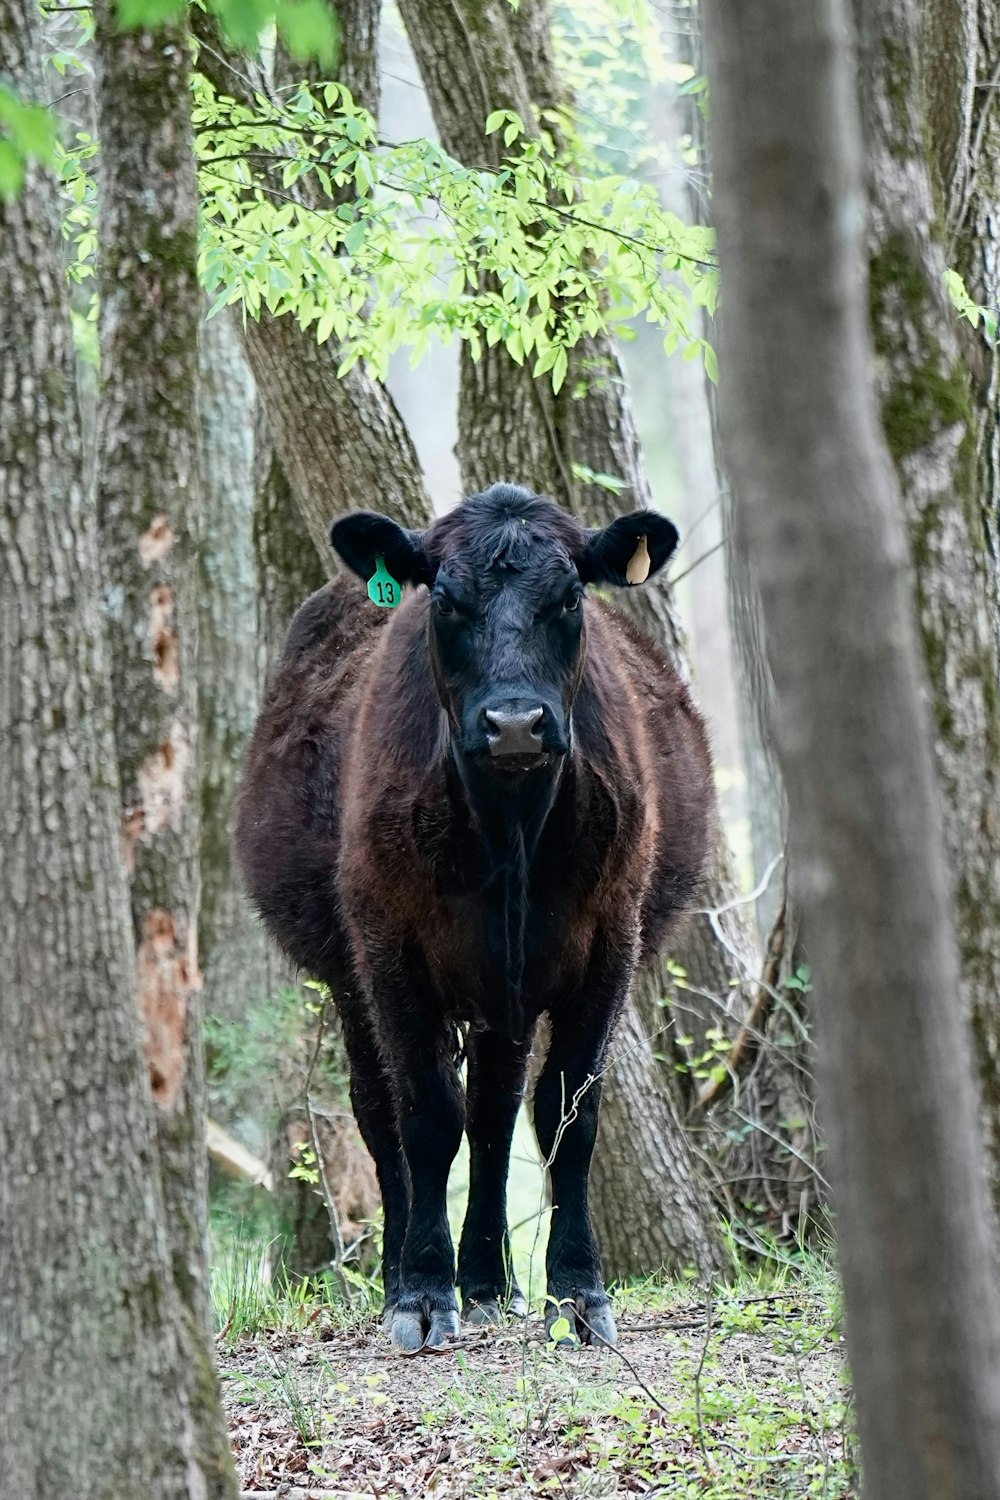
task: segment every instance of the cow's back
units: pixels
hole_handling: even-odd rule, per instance
[[[346,945],[336,911],[335,878],[340,842],[340,784],[344,754],[366,672],[387,621],[387,613],[372,606],[354,579],[340,578],[313,594],[300,608],[292,621],[280,660],[272,674],[249,749],[237,807],[235,847],[251,898],[272,934],[294,963],[331,979],[345,972]]]

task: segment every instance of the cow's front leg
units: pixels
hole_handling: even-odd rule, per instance
[[[424,1345],[435,1346],[460,1333],[456,1299],[454,1249],[447,1217],[446,1197],[449,1172],[461,1140],[464,1122],[464,1096],[454,1062],[454,1031],[432,1015],[407,1009],[396,1013],[385,1028],[400,1136],[409,1182],[409,1215],[401,1254],[399,1291],[390,1326],[393,1346],[409,1353]]]
[[[459,1249],[458,1282],[462,1292],[463,1314],[470,1322],[498,1322],[505,1306],[520,1316],[527,1310],[511,1267],[506,1202],[507,1182],[512,1134],[523,1091],[529,1045],[492,1032],[471,1032],[468,1041],[467,1131],[470,1149],[470,1179],[468,1203]]]
[[[618,957],[602,943],[592,962],[583,993],[554,1008],[550,1014],[552,1042],[534,1094],[534,1124],[539,1146],[550,1175],[552,1210],[547,1255],[547,1330],[564,1315],[583,1343],[615,1343],[616,1329],[601,1274],[600,1256],[588,1209],[588,1177],[597,1131],[603,1069],[611,1034],[627,992],[633,967],[631,960]]]

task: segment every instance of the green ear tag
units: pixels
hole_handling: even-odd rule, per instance
[[[376,558],[376,568],[367,585],[368,596],[373,603],[380,607],[391,608],[399,604],[401,596],[401,589],[399,584],[386,569],[384,559],[381,555]]]

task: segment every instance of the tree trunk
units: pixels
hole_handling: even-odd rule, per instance
[[[759,583],[778,706],[777,738],[791,810],[794,861],[817,977],[821,1094],[835,1175],[840,1252],[867,1493],[883,1500],[974,1500],[994,1492],[1000,1467],[1000,1320],[957,956],[899,497],[872,396],[863,249],[863,179],[848,20],[842,0],[763,0],[751,9],[705,0],[720,249],[726,288],[721,397],[728,457],[740,502],[742,537]]]
[[[993,5],[981,5],[983,56],[976,50],[975,6],[956,0],[861,0],[862,97],[869,151],[870,297],[883,425],[900,484],[915,576],[918,615],[933,699],[938,777],[944,794],[946,836],[955,890],[963,1001],[974,1028],[995,1202],[1000,1203],[1000,721],[996,547],[998,505],[996,359],[987,342],[970,331],[962,338],[942,281],[953,247],[943,239],[942,210],[961,242],[961,262],[995,306],[996,169],[985,155],[973,166],[972,141],[997,110],[987,79],[997,64],[998,24]]]
[[[735,1201],[753,1218],[762,1217],[774,1231],[800,1239],[828,1197],[820,1165],[822,1141],[816,1117],[811,1006],[798,976],[807,956],[799,941],[799,919],[787,867],[787,806],[771,730],[774,691],[765,646],[759,594],[745,551],[734,544],[738,500],[721,460],[716,391],[705,382],[724,514],[726,602],[736,659],[740,726],[754,857],[754,884],[757,889],[771,867],[771,880],[755,904],[759,931],[765,946],[761,986],[749,1014],[754,1026],[738,1034],[734,1049],[745,1061],[716,1087],[702,1091],[701,1099],[714,1098],[713,1116],[727,1126],[726,1181]],[[687,193],[691,221],[705,224],[710,208],[701,182],[710,182],[705,116],[694,97],[688,97],[683,124],[699,156],[700,175]],[[705,72],[699,14],[693,3],[678,51],[699,77]],[[714,331],[706,326],[704,335],[716,338],[719,325],[717,314]]]
[[[127,882],[123,866],[107,655],[100,612],[95,516],[84,494],[81,435],[56,182],[32,165],[19,199],[0,202],[0,239],[4,292],[0,305],[4,374],[0,389],[0,741],[5,747],[0,796],[0,945],[4,974],[0,995],[0,1424],[0,1498],[34,1500],[58,1494],[89,1500],[198,1500],[208,1494],[235,1496],[207,1343],[179,1336],[190,1315],[181,1309],[171,1274],[150,1097],[142,1054]],[[0,73],[43,99],[37,8],[28,0],[0,0]]]
[[[205,1092],[198,951],[196,609],[196,529],[199,498],[198,335],[201,307],[195,264],[197,206],[188,85],[189,39],[185,22],[122,32],[108,3],[95,9],[100,140],[101,345],[97,493],[106,608],[111,625],[113,709],[123,805],[122,830],[136,939],[139,994],[156,1115],[160,1166],[175,1284],[189,1316],[193,1399],[203,1400],[199,1371],[206,1360],[210,1321],[207,1275]],[[208,1381],[198,1423],[206,1453],[218,1443],[217,1389]]]
[[[289,625],[299,605],[326,581],[328,575],[315,548],[304,544],[299,509],[278,450],[271,437],[263,412],[258,409],[256,429],[253,536],[256,583],[258,682],[262,693],[268,674],[281,653]]]
[[[606,1280],[622,1280],[665,1267],[678,1272],[692,1267],[705,1277],[722,1265],[716,1221],[691,1153],[676,1101],[664,1087],[662,1068],[657,1064],[647,1030],[635,1005],[628,1005],[616,1028],[602,1085],[598,1146],[592,1161],[589,1183],[591,1207]]]
[[[583,341],[572,354],[561,394],[510,359],[502,345],[484,349],[477,363],[463,347],[459,417],[459,453],[464,489],[474,491],[499,478],[523,482],[563,503],[589,525],[605,524],[623,510],[652,504],[622,365],[611,341],[603,336]],[[676,1125],[684,1106],[672,1056],[665,1068],[656,1070],[647,1037],[644,1056],[631,1072],[613,1066],[606,1076],[591,1206],[605,1259],[623,1275],[694,1264],[707,1273],[719,1264],[719,1253],[708,1194],[695,1188],[700,1176],[694,1154]],[[501,0],[480,5],[461,0],[403,0],[400,6],[445,149],[465,164],[500,165],[503,148],[499,136],[484,136],[484,119],[494,108],[513,108],[531,130],[534,110],[560,102],[562,93],[553,62],[547,8],[538,0],[524,0],[516,13]],[[661,1001],[668,993],[694,1012],[682,1014],[682,1030],[703,1030],[740,1001],[744,991],[731,983],[755,972],[757,963],[751,931],[740,908],[733,907],[718,919],[730,947],[720,944],[707,917],[694,915],[671,942],[670,952],[696,988],[718,998],[719,1012],[708,1012],[696,991],[677,991],[665,962],[636,985],[633,1001],[659,1051],[670,1051],[669,1016]],[[667,646],[684,677],[689,675],[683,643],[666,588],[654,583],[615,600]],[[653,1178],[633,1132],[619,1135],[621,1126],[644,1117],[650,1137],[675,1139],[671,1177]],[[707,907],[723,907],[735,893],[728,849],[720,833],[700,898]],[[627,487],[619,496],[574,476],[582,468],[619,477]],[[676,1199],[699,1205],[699,1214],[677,1219]],[[643,1045],[634,1017],[626,1023],[630,1048]],[[642,1104],[628,1090],[642,1079]],[[660,1203],[655,1211],[650,1198],[658,1183]],[[601,1189],[617,1180],[616,1193]],[[659,1073],[659,1090],[649,1081]]]
[[[250,1004],[267,996],[271,969],[265,932],[248,902],[230,852],[233,805],[245,750],[255,721],[260,696],[257,631],[257,587],[253,535],[255,512],[255,390],[235,324],[227,314],[202,324],[200,343],[200,397],[202,449],[202,494],[198,578],[198,692],[201,900],[198,931],[205,1014],[226,1021],[238,1021]]]

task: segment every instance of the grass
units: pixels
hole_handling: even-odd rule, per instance
[[[793,1262],[742,1267],[732,1284],[709,1288],[652,1279],[615,1290],[621,1351],[558,1353],[542,1339],[539,1298],[531,1322],[467,1335],[461,1345],[443,1354],[394,1359],[374,1319],[378,1289],[360,1284],[350,1299],[329,1280],[267,1288],[261,1274],[266,1246],[236,1243],[214,1276],[225,1396],[244,1488],[262,1494],[286,1484],[289,1495],[489,1497],[623,1494],[720,1500],[808,1497],[818,1500],[852,1500],[859,1492],[840,1331],[840,1294],[828,1255],[803,1253]]]
[[[729,1246],[734,1274],[724,1286],[652,1278],[613,1289],[620,1350],[557,1352],[542,1337],[544,1249],[548,1226],[540,1170],[524,1119],[515,1137],[509,1201],[515,1270],[532,1303],[533,1319],[497,1330],[469,1331],[453,1350],[409,1358],[393,1357],[377,1322],[381,1293],[376,1283],[353,1274],[346,1288],[328,1275],[304,1281],[268,1277],[272,1250],[260,1219],[243,1227],[216,1218],[212,1282],[224,1392],[243,1489],[257,1495],[398,1497],[429,1494],[480,1500],[513,1496],[631,1494],[685,1500],[855,1500],[859,1486],[842,1344],[840,1289],[828,1251],[764,1254],[747,1261],[734,1235]],[[448,1199],[454,1229],[460,1230],[466,1184],[460,1159]]]

